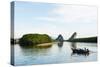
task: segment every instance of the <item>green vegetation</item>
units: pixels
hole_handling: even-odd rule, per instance
[[[51,37],[46,34],[25,34],[27,35],[23,35],[23,36],[19,41],[20,45],[33,45],[45,43],[49,43],[53,41],[52,40]]]
[[[97,40],[97,37],[89,37],[85,38],[76,38],[71,40],[67,40],[67,41],[74,42],[95,42],[96,44]]]

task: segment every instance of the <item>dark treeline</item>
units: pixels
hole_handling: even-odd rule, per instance
[[[97,35],[96,37],[92,37],[82,38],[75,38],[70,40],[66,40],[66,41],[75,42],[92,42],[97,43]]]
[[[12,37],[11,42],[11,44],[15,44],[26,45],[33,45],[31,44],[36,45],[37,44],[48,43],[57,41],[61,42],[65,41],[74,42],[92,42],[97,43],[97,36],[93,37],[81,38],[74,38],[71,36],[68,40],[64,40],[62,35],[59,35],[56,39],[52,39],[49,35],[45,34],[27,34],[23,35],[21,38],[17,39],[13,39]]]

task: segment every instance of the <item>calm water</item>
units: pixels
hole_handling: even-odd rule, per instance
[[[63,44],[61,43],[62,44],[57,44],[57,43],[52,45],[51,47],[47,48],[41,48],[27,47],[23,47],[19,46],[19,44],[14,45],[14,50],[15,54],[14,58],[15,56],[15,65],[24,65],[39,64],[45,64],[58,63],[77,62],[92,61],[96,61],[97,59],[97,43],[78,43],[64,42]],[[86,56],[87,55],[84,55],[72,54],[72,49],[71,51],[72,46],[74,48],[85,48],[85,47],[89,49],[91,52],[90,54]]]

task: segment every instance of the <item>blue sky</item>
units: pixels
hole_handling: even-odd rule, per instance
[[[74,5],[55,4],[47,3],[30,2],[24,2],[16,1],[15,4],[15,22],[14,20],[15,24],[15,38],[19,38],[23,36],[24,34],[33,33],[47,34],[53,37],[57,37],[60,34],[62,34],[66,40],[68,38],[72,35],[73,32],[77,32],[78,35],[76,36],[79,37],[96,36],[97,36],[97,8],[95,7],[84,6]]]

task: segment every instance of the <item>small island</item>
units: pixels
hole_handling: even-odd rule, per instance
[[[44,43],[49,43],[49,45],[47,44],[46,45],[42,45],[42,46],[50,46],[51,44],[50,43],[52,43],[53,39],[48,35],[47,34],[26,34],[22,36],[22,38],[19,39],[19,43],[21,46],[31,46],[32,45],[33,46],[34,45],[34,46],[41,46],[41,44],[44,44]],[[40,44],[40,45],[39,45]]]

